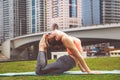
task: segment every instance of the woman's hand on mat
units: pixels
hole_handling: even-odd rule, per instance
[[[100,72],[98,71],[91,71],[87,73],[91,74],[100,74]]]
[[[47,34],[44,34],[41,39],[39,43],[39,51],[45,51],[47,47],[46,40],[45,41],[46,35]]]

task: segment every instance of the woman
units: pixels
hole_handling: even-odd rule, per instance
[[[64,72],[69,70],[73,68],[73,66],[74,68],[77,63],[78,65],[83,72],[93,73],[97,73],[92,71],[91,71],[87,65],[84,59],[81,54],[82,54],[83,50],[82,52],[81,42],[80,40],[74,37],[72,37],[63,32],[58,30],[55,30],[53,31],[49,34],[45,35],[47,34],[43,35],[43,36],[41,40],[40,39],[39,47],[39,51],[37,59],[37,61],[36,74],[40,75],[49,74],[59,74],[64,73]],[[57,59],[56,62],[50,63],[52,64],[47,64],[46,53],[45,54],[46,49],[48,46],[49,45],[54,45],[56,44],[60,45],[61,43],[66,49],[69,54],[70,55],[63,56]]]

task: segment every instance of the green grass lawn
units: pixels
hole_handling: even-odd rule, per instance
[[[49,76],[51,75],[47,76],[22,76],[6,77],[0,77],[0,80],[120,80],[120,75],[115,74],[111,74],[99,75],[101,74],[95,75],[68,75],[64,74],[66,75],[53,75]],[[103,58],[89,58],[85,59],[89,67],[93,70],[120,70],[120,57],[111,58],[109,57],[105,57]],[[19,61],[15,62],[1,62],[0,65],[0,73],[16,72],[26,72],[35,71],[36,61]],[[79,70],[79,68],[77,67],[74,68],[74,69],[71,70]],[[49,63],[53,62],[55,60],[49,60]]]

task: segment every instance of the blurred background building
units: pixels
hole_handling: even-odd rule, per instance
[[[96,25],[100,24],[100,0],[82,0],[82,25],[85,26]]]
[[[3,40],[3,4],[2,0],[0,0],[0,44]]]
[[[47,26],[47,30],[52,30],[52,24],[57,23],[59,25],[59,29],[63,29],[74,28],[80,27],[82,26],[81,17],[82,19],[81,10],[81,0],[46,0],[46,10]]]
[[[80,27],[96,25],[103,24],[120,23],[120,0],[0,0],[0,42],[3,41],[7,40],[7,39],[19,36],[28,34],[41,32],[48,31],[52,30],[52,25],[53,23],[57,23],[59,25],[59,29],[77,28]]]
[[[0,7],[1,5],[0,10],[0,26],[1,24],[0,29],[0,34],[1,32],[0,37],[1,35],[0,39],[1,37],[0,41],[4,41],[10,38],[17,37],[15,36],[20,36],[26,34],[26,29],[27,31],[26,26],[27,26],[26,23],[26,0],[0,0]]]
[[[101,16],[100,14],[101,18],[101,22],[102,24],[111,23],[120,23],[120,0],[100,0]]]
[[[65,29],[69,29],[85,27],[91,27],[94,25],[107,24],[116,23],[120,23],[120,0],[0,0],[0,45],[1,47],[1,43],[8,39],[13,38],[19,36],[30,34],[38,33],[46,31],[50,31],[53,29],[52,26],[55,23],[57,23],[59,27],[60,30]],[[119,49],[119,40],[118,42],[114,41],[112,42],[105,40],[105,42],[102,42],[102,39],[90,39],[94,41],[93,42],[96,40],[97,41],[99,40],[99,43],[94,44],[90,42],[90,40],[88,37],[88,41],[85,42],[88,44],[83,46],[84,51],[88,51],[87,52],[90,57],[92,54],[97,55],[101,55],[101,53],[103,53],[102,55],[108,55],[108,51],[111,50],[115,50]],[[24,48],[27,50],[28,50],[29,56],[32,55],[32,58],[36,58],[36,56],[34,52],[35,50],[37,53],[37,47],[33,45],[28,48]],[[51,48],[53,49],[58,51],[59,50],[57,49]],[[63,50],[62,48],[58,48],[61,50]],[[36,41],[35,45],[38,44]],[[81,38],[81,40],[86,40]],[[22,47],[23,48],[27,46]],[[1,52],[1,48],[0,50]]]
[[[119,23],[120,23],[120,0],[82,0],[82,22],[83,26],[95,25],[104,24]]]
[[[44,12],[45,8],[45,2],[44,1],[46,0],[28,0],[26,1],[27,3],[26,2],[27,10],[27,34],[39,32],[43,32],[44,31],[45,23],[44,25],[45,19],[44,21],[45,14],[45,10]]]

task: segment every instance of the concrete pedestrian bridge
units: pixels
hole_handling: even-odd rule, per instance
[[[109,24],[103,25],[89,26],[78,28],[73,29],[69,29],[63,30],[63,31],[72,36],[73,36],[77,37],[81,39],[83,43],[83,45],[85,45],[97,43],[108,41],[118,41],[119,43],[120,39],[120,23],[116,24]],[[32,58],[36,57],[35,55],[37,54],[38,50],[38,43],[44,33],[49,33],[47,32],[41,32],[43,33],[38,33],[26,35],[14,38],[11,39],[4,42],[2,46],[3,47],[2,51],[6,57],[15,59],[20,57],[21,55],[21,58],[24,58],[24,56],[35,56]],[[32,48],[32,53],[33,53],[35,54],[30,54],[31,52],[29,48]],[[24,54],[25,53],[27,54]],[[17,56],[19,57],[16,57]]]

